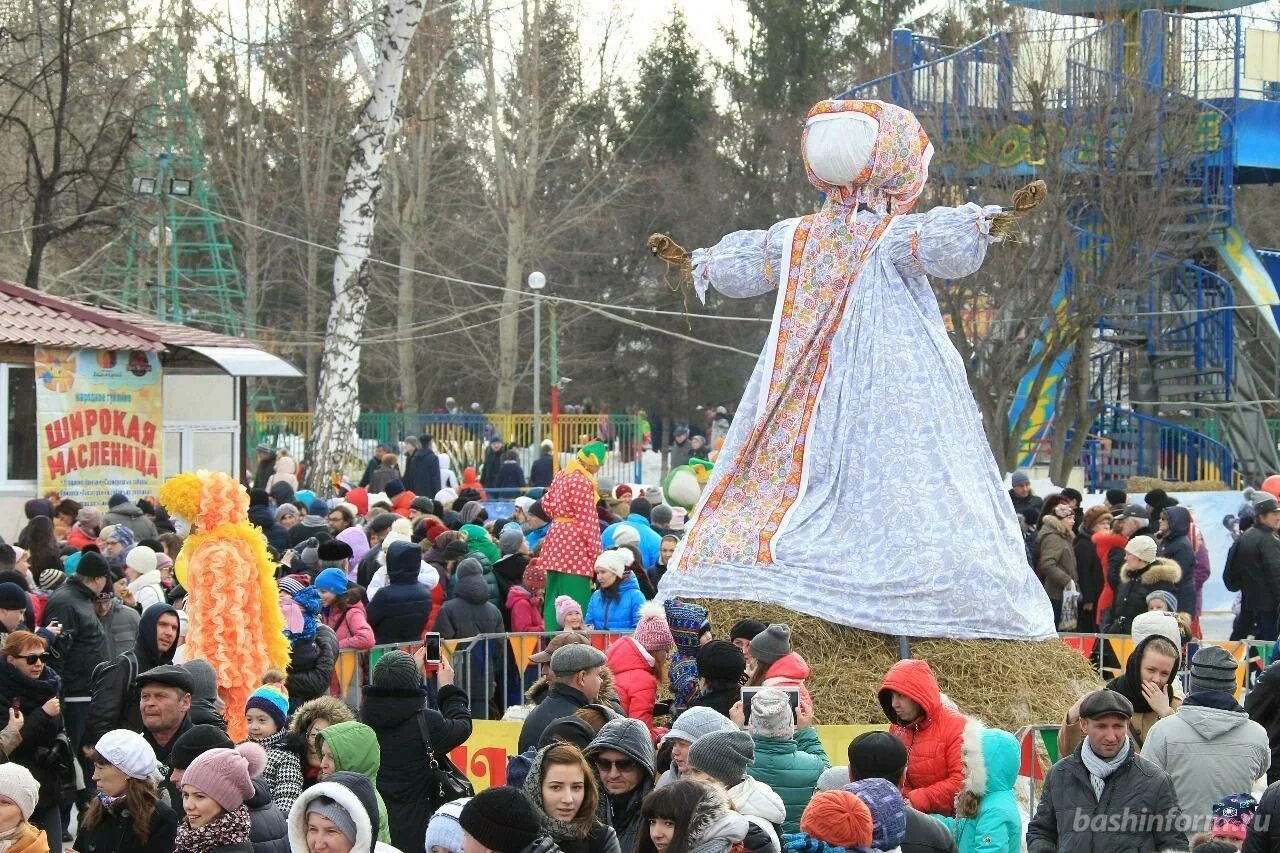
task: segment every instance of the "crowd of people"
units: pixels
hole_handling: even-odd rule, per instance
[[[554,489],[592,472],[590,448],[548,490],[531,489],[509,504],[485,503],[480,488],[440,487],[429,499],[407,489],[399,464],[370,466],[369,483],[326,498],[301,490],[277,456],[260,488],[248,488],[250,518],[269,544],[292,658],[287,669],[264,672],[243,707],[227,708],[210,662],[185,655],[187,595],[172,572],[187,530],[154,501],[115,495],[104,509],[51,500],[30,500],[16,545],[0,545],[0,696],[10,707],[0,738],[0,844],[40,853],[64,843],[84,853],[419,851],[426,853],[667,853],[885,851],[1156,850],[1280,849],[1280,788],[1255,798],[1280,746],[1280,663],[1264,671],[1241,707],[1236,700],[1241,662],[1220,647],[1195,644],[1196,560],[1204,545],[1187,510],[1155,491],[1138,507],[1116,492],[1085,513],[1069,490],[1040,502],[1016,475],[1011,500],[1028,527],[1029,556],[1057,603],[1077,591],[1077,618],[1134,637],[1135,647],[1114,679],[1063,711],[1055,763],[1031,812],[1024,814],[1015,791],[1024,758],[1016,737],[961,714],[924,660],[900,660],[878,682],[888,730],[865,732],[847,744],[845,765],[834,766],[818,734],[810,670],[788,625],[745,620],[714,627],[702,606],[657,595],[682,528],[657,491],[593,491],[591,578],[548,599],[549,576],[564,567],[547,548],[580,548],[581,519],[562,516]],[[1240,532],[1225,572],[1243,591],[1241,628],[1256,638],[1273,626],[1280,595],[1280,505],[1260,491],[1230,524]],[[519,720],[518,748],[505,769],[507,784],[471,797],[447,755],[471,739],[474,719]],[[377,646],[397,646],[360,661],[358,702],[344,703],[336,665],[344,651],[366,652]],[[509,660],[505,632],[543,633],[529,679]],[[454,662],[429,656],[425,636],[459,641]],[[226,734],[231,715],[242,717],[248,737],[237,744]]]

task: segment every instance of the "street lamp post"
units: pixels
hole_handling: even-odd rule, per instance
[[[539,271],[533,271],[528,275],[527,286],[533,292],[534,326],[533,397],[533,419],[532,442],[536,444],[541,442],[541,346],[541,292],[547,282],[544,274]]]

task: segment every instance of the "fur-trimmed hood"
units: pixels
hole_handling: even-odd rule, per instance
[[[1146,570],[1142,575],[1142,583],[1148,586],[1162,582],[1177,585],[1182,575],[1182,570],[1178,564],[1166,558],[1157,558]],[[1121,571],[1122,581],[1130,580],[1141,569],[1131,570],[1125,566]]]
[[[986,728],[978,719],[968,718],[963,732],[962,756],[966,774],[963,788],[979,797],[990,793],[1013,790],[1021,763],[1021,750],[1016,738],[1003,730]]]
[[[396,848],[376,840],[377,830],[373,823],[378,813],[372,785],[367,778],[348,772],[338,772],[328,779],[303,791],[294,802],[289,812],[288,823],[290,847],[294,850],[307,850],[307,808],[310,803],[320,797],[327,797],[333,800],[350,815],[356,827],[356,839],[351,853],[399,853]]]
[[[749,823],[745,817],[730,810],[726,794],[719,786],[708,785],[702,798],[693,808],[689,818],[687,843],[689,851],[694,851],[718,841],[727,841],[730,848],[744,839],[749,829]]]

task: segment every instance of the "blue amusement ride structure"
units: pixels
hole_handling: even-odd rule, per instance
[[[950,146],[965,145],[961,179],[972,185],[1037,175],[1044,166],[1031,149],[1047,123],[1066,129],[1105,114],[1086,158],[1077,140],[1065,144],[1064,155],[1080,170],[1127,169],[1133,186],[1159,186],[1164,207],[1157,261],[1108,297],[1105,314],[1079,346],[1089,346],[1090,399],[1096,412],[1082,460],[1092,487],[1110,487],[1138,474],[1176,481],[1218,480],[1235,487],[1280,471],[1280,250],[1253,249],[1237,226],[1236,194],[1239,186],[1280,179],[1280,21],[1251,15],[1232,0],[1198,0],[1194,4],[1142,9],[1146,3],[1111,0],[1017,0],[1025,26],[991,35],[964,48],[945,48],[936,39],[903,29],[893,31],[891,74],[851,88],[842,98],[879,98],[913,110],[927,126],[941,154]],[[1200,143],[1173,168],[1158,154],[1137,169],[1132,159],[1107,157],[1107,134],[1124,130],[1127,106],[1145,100],[1155,101],[1156,137],[1163,109],[1186,115],[1189,106]],[[1065,370],[1071,353],[1038,346],[1009,418],[1025,447],[1024,465],[1042,461],[1060,395],[1067,392]],[[1075,249],[1063,262],[1040,338],[1049,338],[1057,311],[1113,247],[1102,219],[1085,204],[1065,211]]]

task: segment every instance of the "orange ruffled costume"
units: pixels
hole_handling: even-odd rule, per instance
[[[169,478],[158,495],[166,510],[191,522],[193,527],[173,567],[177,579],[187,591],[188,630],[185,653],[188,659],[207,659],[216,673],[219,692],[228,709],[228,735],[237,743],[248,736],[242,710],[265,672],[274,667],[283,671],[289,663],[289,646],[279,605],[274,569],[262,533],[247,520],[248,496],[245,488],[226,474],[202,470]]]

